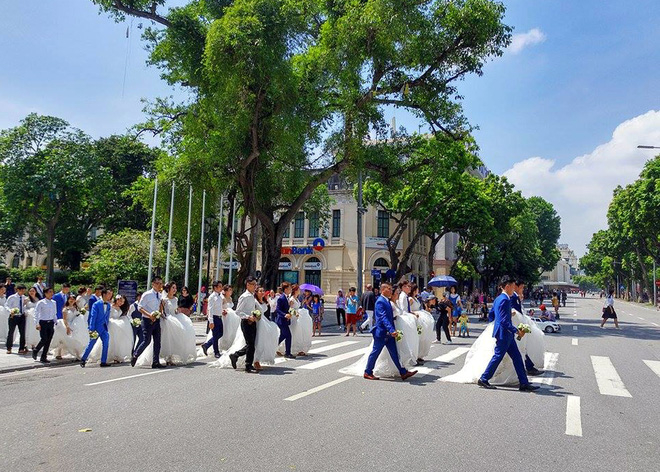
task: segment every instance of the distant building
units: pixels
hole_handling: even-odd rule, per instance
[[[578,259],[575,255],[572,249],[569,248],[568,244],[559,244],[557,247],[560,252],[561,256],[559,260],[553,269],[542,273],[541,278],[541,282],[544,287],[549,289],[562,288],[572,288],[577,287],[572,280],[572,276],[578,274]]]

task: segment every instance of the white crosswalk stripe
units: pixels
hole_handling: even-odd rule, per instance
[[[574,346],[578,346],[578,338],[572,338],[572,345]]]
[[[632,397],[617,372],[609,357],[601,356],[591,356],[591,359],[598,386],[601,394],[606,395],[624,397]]]
[[[368,347],[351,351],[307,364],[300,366],[295,367],[298,369],[313,370],[356,357],[357,357],[371,351]]]
[[[660,361],[644,360],[643,362],[660,377]]]
[[[309,350],[308,354],[316,354],[326,352],[332,350],[337,349],[348,346],[358,343],[358,341],[344,341],[338,343],[327,345]]]
[[[351,379],[355,377],[346,376],[316,387],[315,387],[306,391],[289,397],[284,400],[286,401],[295,401],[333,386]]]
[[[580,396],[569,395],[567,396],[566,425],[565,434],[573,436],[582,437],[581,411],[580,404]]]
[[[450,362],[468,352],[470,348],[466,347],[458,347],[432,360],[438,362]]]
[[[546,373],[542,376],[535,376],[529,378],[530,382],[539,383],[547,385],[551,385],[556,377],[556,374],[555,370],[558,362],[559,353],[546,352],[544,356],[544,365],[543,369]]]
[[[326,340],[312,340],[312,345],[314,345],[322,343],[326,343],[328,341]]]

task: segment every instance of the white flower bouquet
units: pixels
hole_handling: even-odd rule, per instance
[[[90,329],[89,334],[90,339],[98,339],[99,335],[97,331],[91,330]]]
[[[421,335],[423,331],[422,326],[419,326],[418,324],[417,329],[417,334],[420,335]]]
[[[132,326],[136,328],[141,326],[141,318],[133,318],[131,321]]]
[[[81,308],[79,312],[79,314],[84,316],[85,315],[87,314],[87,309],[85,308]]]
[[[261,318],[262,314],[260,310],[255,310],[253,311],[252,311],[251,315],[255,317],[257,320],[258,322]]]
[[[12,308],[9,313],[10,318],[11,317],[18,316],[20,312],[21,311],[17,308]]]
[[[290,308],[288,314],[292,316],[293,317],[299,317],[299,314],[297,310],[293,308]]]
[[[524,333],[531,333],[531,327],[527,324],[520,323],[517,327],[518,330],[523,332]],[[517,340],[521,340],[521,336],[517,336]]]
[[[401,330],[397,330],[396,333],[395,340],[398,342],[402,340],[403,336],[403,332]]]
[[[154,311],[153,313],[152,311],[152,316],[157,320],[161,318],[162,317],[162,313],[159,311]]]

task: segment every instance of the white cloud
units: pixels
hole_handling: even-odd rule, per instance
[[[539,28],[534,28],[525,33],[515,34],[512,37],[512,41],[508,49],[512,54],[517,54],[527,47],[539,44],[545,41],[546,36]]]
[[[637,144],[660,145],[660,111],[650,111],[618,125],[610,141],[597,147],[593,152],[575,158],[568,164],[556,169],[554,160],[538,157],[533,157],[517,163],[503,174],[526,196],[538,195],[552,203],[562,219],[562,232],[561,241],[567,243],[581,256],[586,252],[586,246],[594,232],[607,227],[606,215],[608,206],[612,198],[612,191],[618,185],[624,186],[634,181],[638,176],[647,160],[656,156],[653,151],[637,149]]]

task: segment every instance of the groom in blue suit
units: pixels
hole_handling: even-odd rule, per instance
[[[523,294],[525,282],[520,280],[516,281],[516,287],[514,292],[511,297],[511,302],[512,308],[522,314],[523,312],[522,304]],[[526,354],[525,359],[525,365],[528,375],[537,376],[542,374],[543,372],[537,369],[531,359]]]
[[[280,335],[278,344],[285,340],[285,358],[294,359],[296,358],[291,353],[292,335],[290,330],[291,320],[291,316],[289,313],[290,306],[288,298],[291,294],[292,290],[290,283],[284,281],[281,286],[282,293],[277,300],[275,316],[275,321],[280,330]]]
[[[111,304],[110,304],[113,294],[112,289],[103,289],[101,293],[101,299],[95,302],[91,309],[88,321],[88,330],[97,332],[102,343],[102,350],[101,367],[108,367],[111,365],[107,363],[107,358],[109,343],[109,335],[108,328]],[[97,340],[90,338],[89,343],[81,359],[81,367],[85,367],[88,358]]]
[[[372,329],[372,333],[374,340],[373,349],[368,359],[364,374],[364,378],[370,380],[380,380],[372,374],[377,360],[383,348],[386,347],[393,361],[401,376],[402,380],[406,380],[416,374],[418,371],[409,371],[401,366],[399,359],[396,343],[396,329],[394,325],[393,313],[390,299],[392,296],[392,285],[386,282],[382,282],[380,288],[381,294],[376,301],[374,315],[374,326]]]
[[[519,391],[536,391],[539,387],[530,384],[526,374],[525,369],[521,355],[514,338],[515,335],[522,337],[525,333],[514,327],[511,321],[511,296],[513,295],[516,284],[514,279],[509,278],[502,285],[502,293],[498,296],[493,305],[493,311],[495,316],[494,323],[493,335],[496,339],[495,352],[490,362],[478,382],[479,386],[489,389],[496,389],[489,382],[495,373],[497,368],[507,353],[512,359],[520,384]]]

